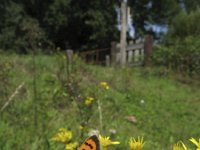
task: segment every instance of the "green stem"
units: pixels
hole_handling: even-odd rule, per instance
[[[102,126],[103,128],[102,121],[102,112],[100,100],[98,99],[97,103],[98,101],[98,108],[99,116],[100,130],[102,133]]]

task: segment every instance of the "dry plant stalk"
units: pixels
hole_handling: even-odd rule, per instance
[[[3,111],[10,103],[13,99],[19,92],[24,85],[24,82],[22,83],[17,87],[15,91],[9,98],[3,106],[0,111],[0,112],[4,112]]]
[[[98,99],[97,103],[98,101],[98,108],[99,116],[99,120],[101,132],[102,132],[103,128],[102,116],[102,112],[100,100]]]

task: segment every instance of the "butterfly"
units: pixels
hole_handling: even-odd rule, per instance
[[[92,135],[92,136],[85,140],[85,142],[80,146],[79,150],[100,150],[100,143],[98,137],[96,135]]]

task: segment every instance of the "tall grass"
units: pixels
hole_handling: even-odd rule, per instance
[[[17,86],[24,82],[24,86],[14,98],[14,99],[1,114],[0,129],[0,146],[2,150],[7,150],[14,149],[18,150],[25,149],[64,149],[63,147],[55,143],[50,140],[59,127],[64,127],[73,131],[74,135],[74,140],[81,141],[88,136],[88,131],[95,129],[100,130],[101,126],[99,123],[99,114],[97,101],[100,100],[101,104],[102,120],[102,127],[101,134],[113,137],[122,143],[116,149],[128,149],[127,144],[129,137],[144,136],[146,142],[145,149],[171,149],[171,145],[179,140],[187,141],[191,137],[199,137],[200,129],[199,107],[200,90],[198,85],[192,85],[184,84],[176,80],[173,73],[164,74],[160,74],[160,69],[156,68],[108,68],[97,66],[86,65],[75,56],[69,70],[66,74],[66,57],[62,54],[58,54],[53,56],[36,55],[35,60],[37,75],[36,81],[37,95],[37,101],[33,100],[34,95],[33,88],[33,73],[31,68],[32,64],[31,56],[27,55],[22,56],[16,55],[1,55],[0,64],[10,63],[9,75],[1,70],[0,73],[6,76],[9,84],[0,86],[7,86],[8,90],[8,97],[12,94]],[[84,103],[86,97],[90,96],[94,97],[93,107],[87,107]],[[37,117],[38,121],[37,130],[35,130],[34,119],[34,103],[37,102]],[[110,90],[104,90],[99,87],[100,81],[105,81],[110,85]],[[127,116],[134,116],[137,121],[133,122],[127,120]],[[3,95],[0,95],[1,105],[7,100]],[[0,88],[1,92],[4,88]],[[84,127],[80,129],[80,126]]]

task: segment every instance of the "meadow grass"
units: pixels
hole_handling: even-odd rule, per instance
[[[33,66],[33,60],[31,55],[14,55],[0,55],[0,62],[1,68],[0,75],[0,92],[1,106],[6,102],[9,97],[22,82],[25,82],[24,86],[14,98],[14,100],[0,113],[0,146],[2,150],[43,149],[60,150],[65,148],[60,145],[51,141],[52,136],[56,133],[59,128],[63,127],[72,131],[74,140],[80,142],[88,136],[88,132],[93,129],[99,130],[101,134],[112,138],[121,142],[121,144],[109,149],[128,149],[128,141],[130,137],[143,136],[146,143],[144,149],[165,150],[172,149],[172,145],[180,139],[189,145],[188,139],[192,137],[198,138],[200,131],[200,111],[199,107],[200,101],[200,90],[198,84],[184,84],[175,79],[174,73],[161,74],[159,68],[138,67],[132,68],[104,67],[84,64],[78,57],[74,58],[72,64],[68,65],[65,56],[61,54],[49,55],[36,55],[36,67],[34,71]],[[84,106],[84,99],[89,96],[94,97],[94,102],[91,107]],[[103,81],[107,82],[110,88],[107,90],[102,89],[98,84]],[[98,99],[100,103],[102,116],[102,130],[99,117],[99,106]],[[136,121],[127,120],[127,116],[135,117]],[[35,74],[36,84],[33,86],[33,74]],[[32,93],[35,85],[37,93]],[[34,99],[34,94],[37,94],[37,100]],[[1,71],[6,68],[6,63],[8,67],[6,71]]]

